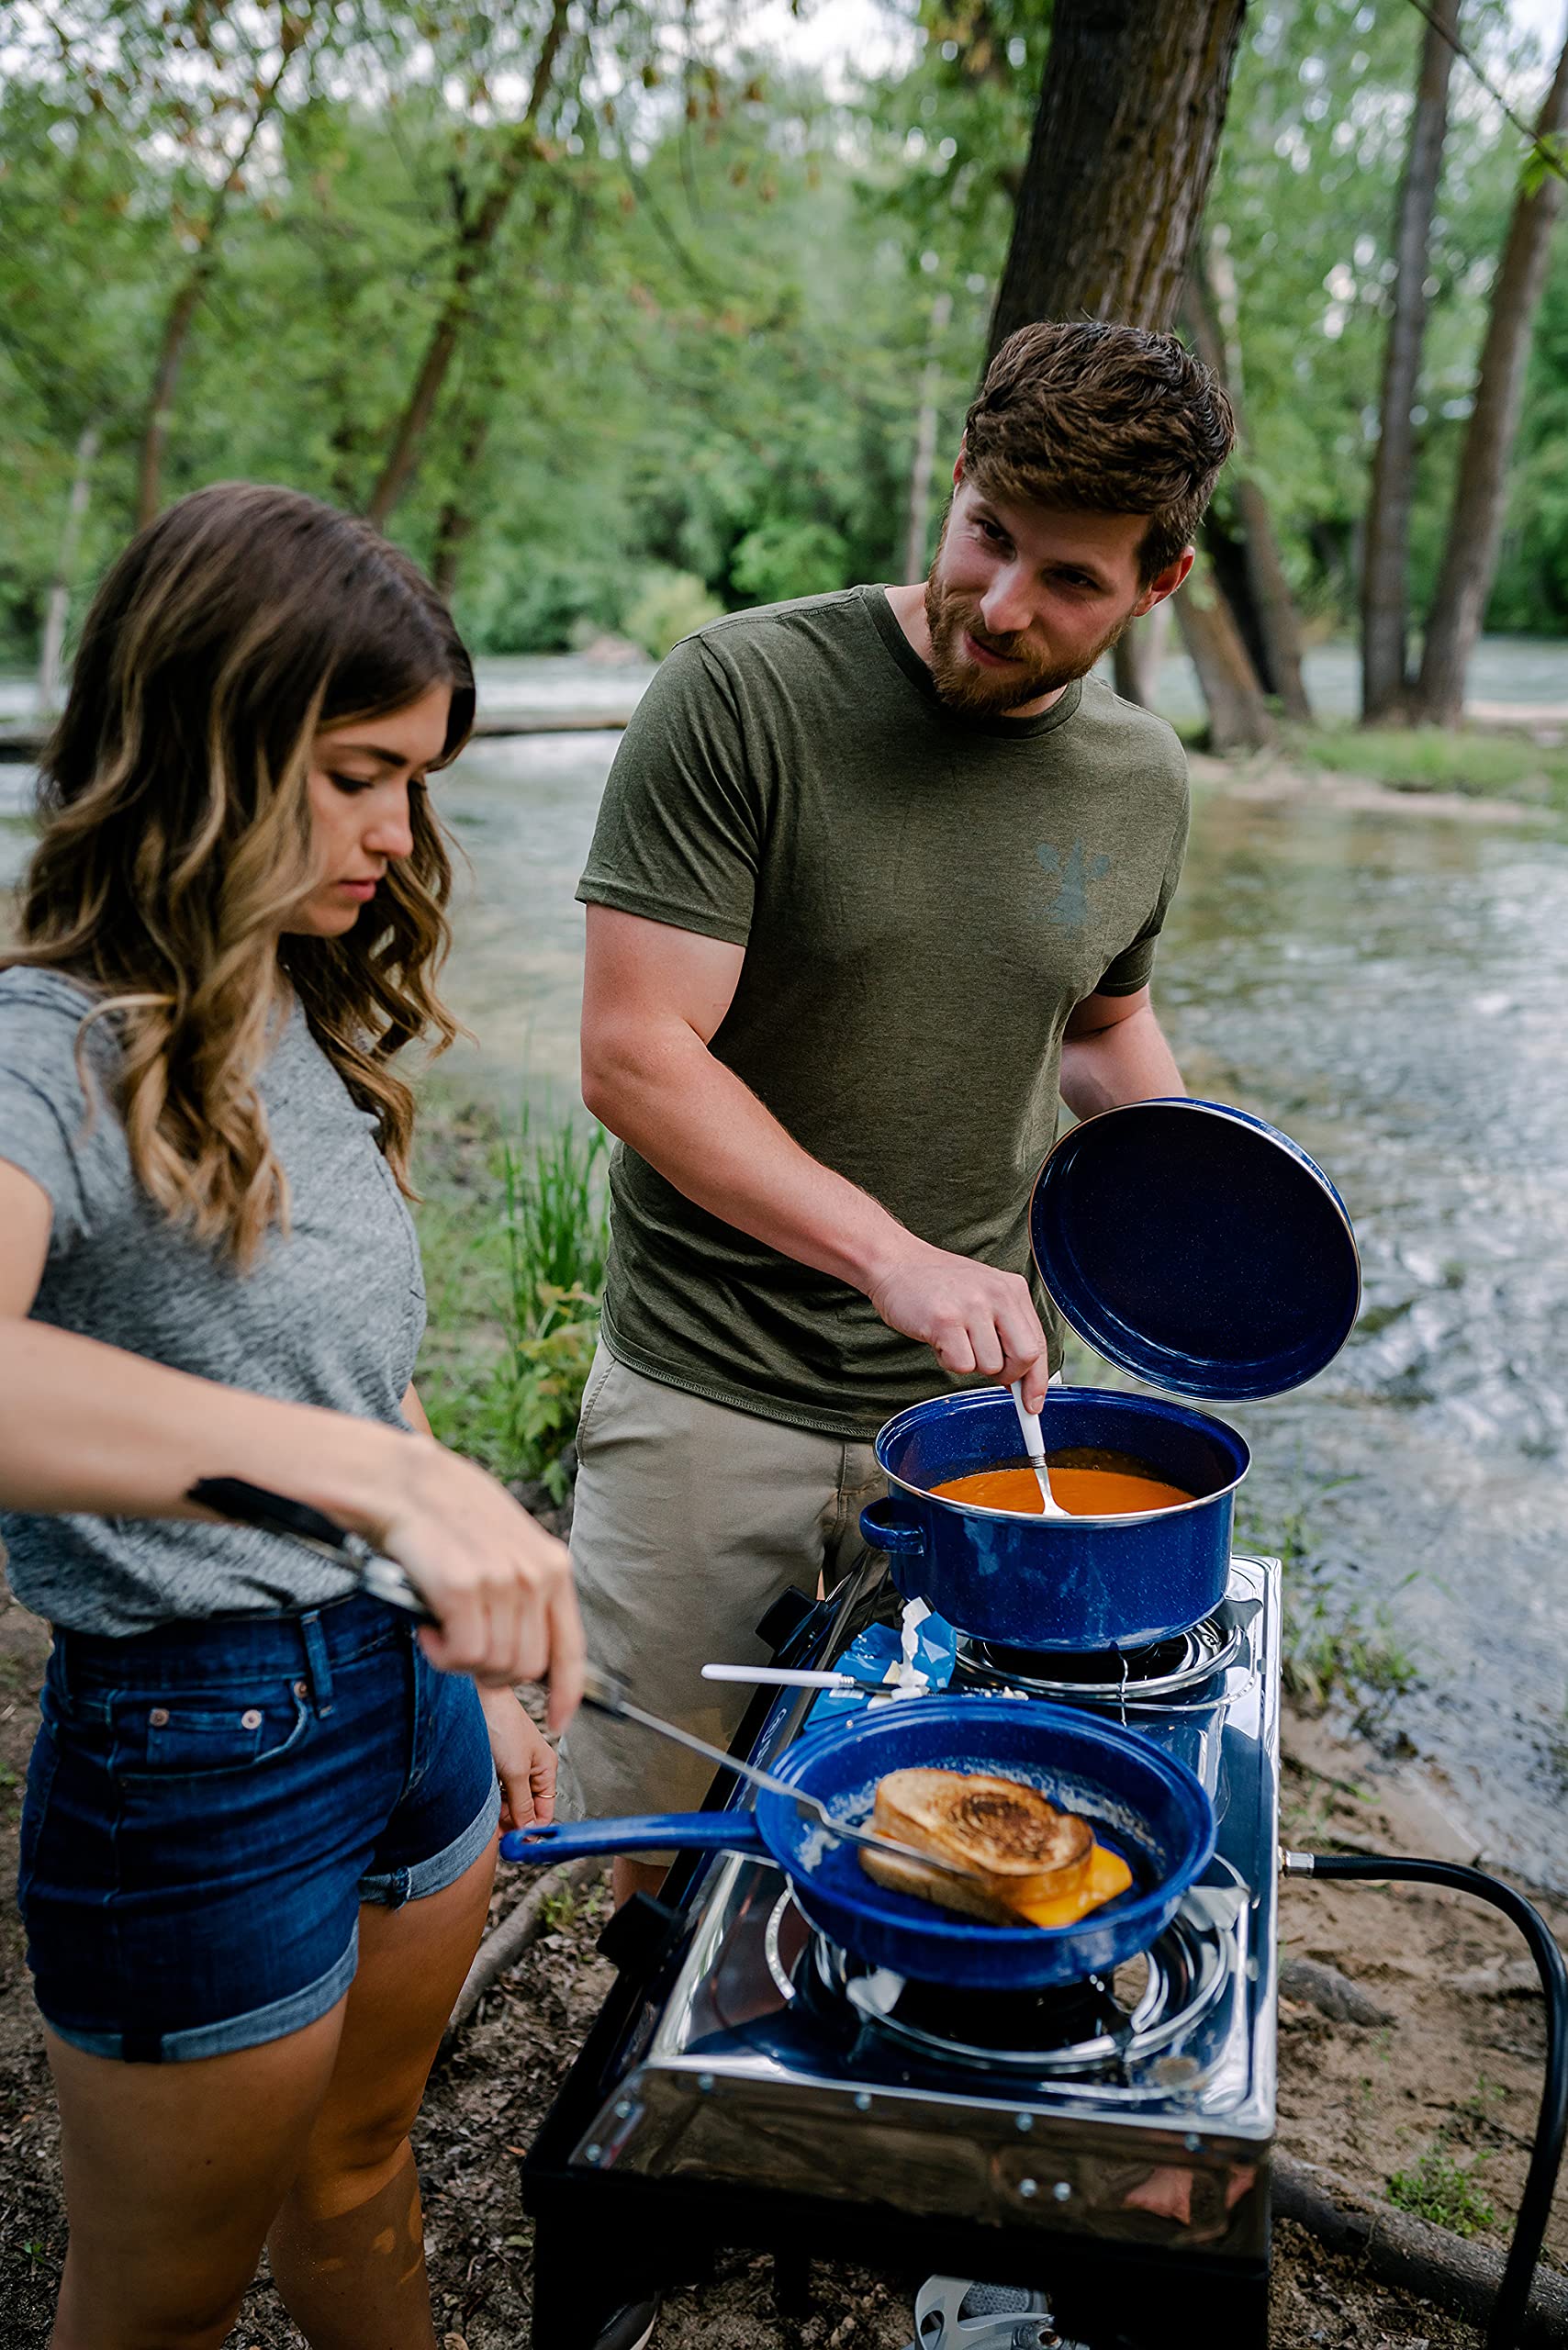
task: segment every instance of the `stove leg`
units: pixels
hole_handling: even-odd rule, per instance
[[[1224,2345],[1224,2350],[1270,2350],[1269,2306],[1270,2289],[1267,2275],[1260,2280],[1228,2280],[1204,2321],[1201,2339]],[[1113,2336],[1090,2335],[1087,2350],[1169,2350],[1183,2337],[1174,2328],[1173,2318],[1128,2333],[1118,2330]]]
[[[813,2307],[811,2284],[811,2259],[808,2255],[793,2251],[780,2251],[775,2255],[773,2290],[775,2305],[780,2316],[800,2321],[810,2315]]]
[[[602,2233],[579,2233],[558,2221],[536,2232],[530,2350],[595,2350],[611,2319],[627,2305],[655,2295],[660,2281],[653,2266],[638,2261],[634,2244],[618,2245],[613,2266],[608,2261]]]

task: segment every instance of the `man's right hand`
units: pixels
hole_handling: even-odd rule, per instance
[[[1044,1403],[1049,1375],[1046,1339],[1026,1280],[910,1237],[908,1248],[879,1272],[865,1292],[881,1319],[892,1328],[930,1347],[944,1370],[958,1376],[979,1372],[1004,1383],[1022,1381],[1025,1409],[1038,1413]]]

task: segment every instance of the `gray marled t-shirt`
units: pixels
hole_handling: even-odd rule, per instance
[[[32,1317],[228,1386],[398,1425],[425,1318],[420,1251],[407,1207],[374,1136],[375,1117],[358,1108],[295,1005],[259,1080],[274,1149],[289,1180],[290,1229],[271,1233],[254,1267],[243,1275],[171,1222],[138,1186],[114,1103],[118,1052],[108,1018],[88,1031],[87,1064],[98,1100],[92,1121],[74,1063],[77,1030],[92,999],[58,975],[17,968],[0,973],[0,1154],[45,1190],[54,1208],[48,1258]],[[0,1514],[12,1585],[25,1604],[60,1627],[121,1635],[188,1616],[308,1606],[342,1595],[353,1580],[295,1544],[251,1530],[185,1520],[156,1521]],[[214,1458],[209,1473],[230,1473],[232,1464]]]

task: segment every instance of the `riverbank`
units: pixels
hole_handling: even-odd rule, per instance
[[[1540,2085],[1542,2016],[1516,1934],[1489,1910],[1439,1892],[1292,1882],[1282,1888],[1281,1953],[1291,1985],[1281,2004],[1280,2150],[1380,2199],[1403,2177],[1407,2205],[1502,2249],[1512,2220]],[[521,2210],[516,2169],[612,1980],[594,1945],[606,1907],[599,1886],[564,1911],[487,1998],[433,2080],[415,2133],[426,2199],[428,2252],[442,2350],[521,2350],[528,2335],[532,2225]],[[0,1927],[0,2340],[24,2350],[45,2342],[64,2246],[58,2132],[16,1913],[8,1902]],[[767,2262],[736,2255],[668,2306],[656,2336],[658,2350],[903,2350],[918,2277],[888,2280],[824,2263],[814,2271],[815,2313],[802,2320],[778,2315]],[[1479,2350],[1480,2333],[1429,2303],[1371,2282],[1359,2261],[1328,2254],[1300,2227],[1277,2229],[1271,2350]],[[1292,1846],[1430,1852],[1440,1828],[1383,1759],[1294,1712],[1287,1716],[1284,1832]],[[20,1794],[47,1647],[47,1628],[15,1603],[0,1598],[0,1880],[14,1883]],[[231,2340],[239,2350],[302,2350],[299,2339],[265,2279],[253,2288]],[[1333,1977],[1350,1981],[1379,2016],[1359,2023],[1323,2011],[1343,2002]],[[1568,2270],[1568,2199],[1560,2189],[1548,2252]],[[521,1889],[506,1876],[494,1908],[498,1918]],[[1568,1931],[1568,1907],[1556,1906],[1553,1926]]]
[[[1518,825],[1557,820],[1568,812],[1568,717],[1552,711],[1551,723],[1406,729],[1365,729],[1352,725],[1283,728],[1279,744],[1265,753],[1220,758],[1192,748],[1188,758],[1196,785],[1246,800],[1313,806],[1320,810],[1433,818],[1467,823]]]

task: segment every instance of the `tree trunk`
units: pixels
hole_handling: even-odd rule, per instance
[[[240,151],[228,167],[209,206],[196,256],[175,293],[165,322],[140,451],[137,508],[138,528],[143,528],[155,518],[162,503],[162,474],[177,381],[194,319],[205,295],[216,261],[217,250],[230,195],[234,192],[262,128],[274,108],[282,79],[305,36],[303,21],[284,10],[280,62],[270,82],[260,88]]]
[[[475,283],[501,227],[527,166],[537,151],[537,120],[550,90],[560,50],[569,27],[569,0],[553,0],[551,18],[535,67],[524,114],[507,141],[494,182],[479,209],[463,223],[451,288],[434,325],[409,398],[393,433],[392,444],[366,509],[367,519],[381,530],[417,473],[424,439],[470,311]]]
[[[945,291],[935,295],[932,305],[927,356],[922,377],[914,453],[912,463],[904,565],[901,576],[909,583],[925,576],[933,469],[935,464],[938,420],[938,397],[941,378],[939,354],[940,341],[950,321],[953,297]]]
[[[1277,733],[1251,664],[1226,601],[1215,583],[1207,559],[1200,554],[1185,585],[1173,599],[1185,646],[1196,671],[1209,715],[1208,748],[1215,754],[1268,747]]]
[[[1428,305],[1425,288],[1444,139],[1453,49],[1441,29],[1457,30],[1460,0],[1435,0],[1425,34],[1411,136],[1396,219],[1396,272],[1383,375],[1379,433],[1369,493],[1361,594],[1362,722],[1372,723],[1405,715],[1407,688],[1407,576],[1409,520],[1414,491],[1414,407],[1416,402]]]
[[[1201,237],[1194,248],[1183,307],[1185,322],[1198,354],[1226,386],[1235,418],[1237,435],[1236,495],[1247,587],[1261,646],[1260,676],[1290,718],[1310,722],[1311,711],[1303,678],[1300,626],[1267,499],[1252,471],[1239,366],[1228,343],[1208,261]]]
[[[1520,186],[1494,290],[1473,411],[1468,425],[1439,577],[1428,621],[1415,707],[1419,719],[1451,726],[1462,718],[1465,678],[1494,579],[1506,508],[1506,473],[1518,426],[1534,319],[1545,281],[1551,230],[1564,201],[1564,183],[1547,170],[1533,187]],[[1543,142],[1556,140],[1568,126],[1568,43],[1566,39],[1536,131]]]
[[[1165,330],[1174,319],[1215,156],[1244,10],[1244,0],[1057,0],[1046,71],[1017,206],[1013,238],[991,325],[990,353],[1018,327],[1036,320],[1082,314]]]
[[[482,398],[469,413],[460,442],[457,463],[458,490],[443,503],[438,520],[431,555],[431,578],[438,594],[449,604],[454,593],[462,554],[476,525],[481,489],[477,475],[495,408]]]
[[[77,439],[73,483],[47,604],[37,689],[39,715],[51,717],[60,704],[63,649],[71,590],[82,521],[89,501],[92,468],[101,439],[96,425],[87,425]]]
[[[1217,151],[1244,9],[1244,0],[1056,0],[1049,50],[1006,263],[991,325],[990,355],[1017,327],[1038,319],[1089,315],[1166,332],[1176,316]],[[1275,732],[1260,688],[1227,612],[1211,584],[1199,577],[1179,591],[1177,612],[1210,708],[1211,738],[1217,748],[1267,744]]]
[[[1171,606],[1169,599],[1132,623],[1117,640],[1113,651],[1114,688],[1124,699],[1149,709],[1156,708],[1159,674],[1168,638]]]
[[[1261,616],[1254,595],[1243,536],[1211,511],[1203,523],[1200,543],[1209,564],[1214,584],[1227,607],[1261,690],[1271,698],[1278,695],[1278,685],[1270,658]]]

